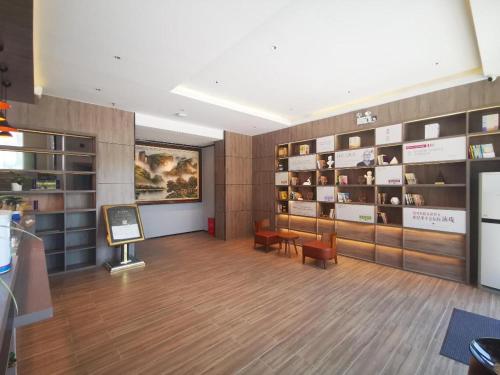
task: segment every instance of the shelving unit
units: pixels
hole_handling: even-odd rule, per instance
[[[35,234],[44,240],[48,272],[52,274],[79,269],[96,265],[96,147],[95,138],[73,134],[23,130],[19,130],[14,138],[0,139],[0,146],[0,195],[14,195],[23,197],[25,201],[33,207],[32,211],[26,212],[36,216]],[[10,176],[11,172],[25,177],[28,183],[23,184],[23,191],[10,191]],[[55,181],[56,189],[42,189],[37,186],[36,182],[41,180]]]
[[[338,252],[344,255],[385,265],[466,283],[474,282],[476,276],[473,267],[477,259],[477,229],[471,223],[477,222],[477,175],[484,171],[500,171],[500,156],[472,160],[468,146],[491,143],[496,153],[500,153],[500,130],[482,132],[482,115],[500,113],[500,107],[491,107],[430,118],[414,120],[391,126],[365,128],[361,130],[324,137],[277,145],[276,171],[281,183],[276,183],[276,225],[279,231],[291,231],[300,235],[300,240],[319,239],[322,233],[336,231]],[[437,137],[426,139],[426,125],[439,123],[439,133]],[[359,137],[359,148],[349,149],[350,137]],[[375,178],[372,184],[367,184],[366,174],[369,170]],[[322,197],[327,189],[331,189],[331,199],[324,201]],[[289,199],[295,192],[303,194],[300,201]],[[411,173],[417,180],[410,184],[405,177]],[[358,153],[356,162],[349,161],[353,151]],[[342,197],[348,202],[339,202],[339,193],[347,193]],[[286,199],[280,200],[280,192],[286,192]],[[301,185],[309,178],[312,183],[308,186]],[[328,160],[335,162],[330,169],[326,164]]]

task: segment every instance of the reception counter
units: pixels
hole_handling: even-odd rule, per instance
[[[16,315],[14,304],[11,297],[2,285],[0,285],[0,364],[1,368],[0,373],[16,374],[16,367],[8,368],[9,353],[15,352],[16,327],[17,328],[53,317],[53,310],[46,265],[44,247],[42,242],[28,235],[22,235],[17,254],[13,259],[13,267],[11,271],[0,276],[14,293],[18,304],[18,314]]]

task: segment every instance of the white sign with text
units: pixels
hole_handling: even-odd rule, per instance
[[[397,165],[395,166],[377,166],[375,169],[375,180],[376,185],[403,185],[403,180],[402,165]]]
[[[456,233],[466,233],[466,214],[465,210],[425,209],[427,208],[415,208],[405,207],[403,210],[403,226],[412,228],[432,230]]]
[[[335,147],[335,136],[325,136],[327,137],[322,137],[317,139],[316,142],[316,152],[318,153],[334,151]]]
[[[280,186],[286,186],[289,184],[288,173],[289,172],[279,172],[275,173],[275,185]]]
[[[367,205],[345,204],[338,203],[335,205],[336,213],[336,219],[341,220],[352,221],[366,223],[374,223],[375,221],[374,215],[375,211],[375,206],[371,205]]]
[[[364,167],[369,167],[374,166],[374,148],[363,148],[359,149],[355,149],[337,152],[335,154],[335,160],[336,168]]]
[[[295,201],[291,201],[289,202],[290,210],[290,214],[292,215],[296,215],[312,217],[316,217],[316,202],[305,202]]]
[[[402,142],[402,123],[393,125],[376,128],[375,131],[376,144],[379,145],[389,144]]]
[[[317,195],[317,201],[324,202],[334,202],[335,200],[335,188],[332,186],[318,186],[316,191]]]
[[[316,157],[315,153],[310,155],[300,156],[294,156],[289,158],[289,171],[293,171],[308,170],[316,169]]]
[[[434,162],[440,161],[463,160],[467,158],[466,151],[466,136],[460,137],[439,139],[408,143],[403,145],[403,162],[406,163]]]

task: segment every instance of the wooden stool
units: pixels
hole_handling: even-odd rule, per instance
[[[298,255],[297,245],[296,244],[296,240],[299,239],[299,236],[293,233],[281,232],[280,232],[278,236],[280,240],[280,246],[282,241],[286,244],[284,249],[285,253],[286,256],[288,254],[289,258],[291,256],[290,253],[290,242],[292,242],[293,243],[296,254]],[[278,254],[280,253],[280,249],[278,249]]]

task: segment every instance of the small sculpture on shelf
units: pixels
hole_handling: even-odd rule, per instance
[[[372,171],[367,171],[366,175],[364,175],[364,177],[366,180],[366,185],[372,185],[374,180],[373,173]]]
[[[446,183],[442,171],[439,171],[437,178],[436,176],[435,184],[440,185],[444,185]]]
[[[291,185],[296,186],[294,185],[298,185],[298,181],[299,181],[298,177],[294,176],[292,177],[291,178]]]
[[[394,205],[399,205],[400,203],[400,199],[397,197],[392,197],[390,200],[391,204]]]
[[[328,184],[328,180],[327,176],[323,175],[321,175],[319,179],[319,184],[324,186]]]
[[[394,165],[399,164],[399,163],[398,159],[394,156],[389,163],[390,165]]]
[[[302,185],[307,186],[308,186],[312,185],[311,178],[310,176]]]
[[[334,162],[333,157],[332,155],[328,155],[327,161],[326,163],[330,169],[334,167],[333,166]]]

